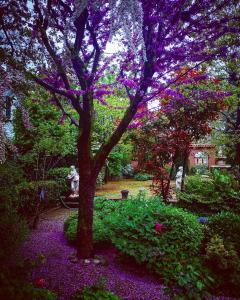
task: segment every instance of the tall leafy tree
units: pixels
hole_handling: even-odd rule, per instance
[[[31,130],[26,129],[22,120],[22,114],[20,110],[15,110],[14,125],[14,143],[18,150],[19,159],[23,166],[27,171],[28,178],[32,180],[46,178],[50,169],[59,166],[62,160],[68,156],[76,157],[77,129],[67,120],[63,123],[60,111],[48,101],[48,95],[44,89],[40,89],[31,93],[24,101],[24,107],[28,110],[30,122],[31,122],[32,126]]]
[[[227,7],[231,5],[239,5],[237,1],[231,0],[227,2],[223,0],[212,1],[208,0],[175,0],[171,1],[159,0],[104,1],[70,0],[53,1],[49,0],[38,0],[28,1],[19,2],[13,1],[4,1],[1,32],[4,38],[4,49],[10,53],[15,59],[17,69],[24,69],[29,78],[46,89],[57,106],[62,111],[63,117],[68,117],[79,129],[78,146],[78,158],[80,181],[79,194],[80,192],[77,243],[79,257],[89,257],[93,254],[92,233],[93,209],[93,200],[97,176],[111,150],[118,142],[128,127],[139,107],[152,99],[176,80],[168,75],[188,63],[192,68],[219,55],[226,55],[227,50],[225,46],[219,48],[216,42],[222,35],[232,31],[237,17],[232,13],[226,14]],[[98,99],[103,105],[107,105],[104,96],[116,91],[116,84],[125,87],[129,100],[129,105],[118,125],[109,138],[102,145],[94,156],[91,148],[92,140],[92,129],[94,114],[94,99]],[[119,72],[112,83],[106,84],[99,80],[105,72],[113,67],[113,62],[118,65]],[[117,54],[106,55],[106,45],[114,35],[122,44]],[[78,114],[78,119],[65,111],[63,102],[68,102]]]
[[[177,161],[181,160],[184,168],[183,178],[184,177],[187,160],[190,150],[191,143],[203,137],[211,132],[210,123],[218,118],[219,114],[226,106],[226,96],[229,94],[219,91],[219,85],[215,83],[215,79],[212,79],[200,72],[192,71],[188,75],[181,78],[175,85],[175,90],[167,90],[161,95],[162,99],[159,99],[161,106],[157,112],[152,113],[152,118],[146,118],[144,126],[137,130],[136,145],[136,152],[140,162],[139,167],[146,170],[154,175],[153,182],[153,189],[156,193],[161,195],[166,202],[168,200],[170,188],[170,180]],[[170,166],[170,173],[167,172],[167,166]]]

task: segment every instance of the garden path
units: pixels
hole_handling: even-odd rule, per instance
[[[163,292],[163,287],[155,277],[144,272],[139,269],[130,269],[115,260],[116,252],[114,248],[98,249],[95,254],[105,257],[110,263],[106,266],[90,264],[86,264],[82,261],[75,263],[70,262],[69,255],[75,253],[74,247],[70,246],[64,238],[63,229],[64,220],[69,216],[70,210],[64,209],[59,209],[46,213],[42,215],[37,229],[32,232],[22,249],[22,253],[25,258],[36,261],[41,254],[46,258],[46,262],[33,270],[32,277],[33,282],[37,279],[44,278],[46,282],[46,286],[58,294],[60,300],[68,300],[71,294],[83,286],[95,284],[99,278],[104,277],[106,280],[106,287],[113,292],[125,300],[160,300],[169,299]]]

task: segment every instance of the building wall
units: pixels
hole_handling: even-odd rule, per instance
[[[215,147],[214,145],[206,144],[199,145],[195,144],[194,143],[191,147],[190,153],[188,159],[188,168],[191,169],[191,168],[196,166],[196,161],[195,157],[198,152],[203,152],[207,154],[208,156],[208,167],[210,171],[211,166],[216,164],[216,160]]]

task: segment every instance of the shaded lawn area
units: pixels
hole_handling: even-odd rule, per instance
[[[134,196],[138,194],[139,193],[139,189],[144,188],[145,188],[148,197],[149,196],[153,195],[153,194],[150,189],[150,185],[152,184],[152,180],[142,181],[137,181],[133,179],[122,179],[124,180],[117,181],[113,181],[109,182],[96,190],[95,196],[98,196],[110,198],[120,198],[121,196],[121,190],[129,190],[129,196]]]

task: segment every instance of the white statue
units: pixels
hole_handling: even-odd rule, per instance
[[[177,172],[176,177],[176,190],[181,190],[182,181],[183,177],[183,168],[184,167],[180,166]]]
[[[74,196],[78,195],[79,191],[79,176],[75,167],[76,166],[71,166],[71,168],[70,166],[71,170],[70,174],[66,177],[70,180],[71,180],[71,189],[72,193]]]

